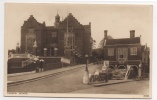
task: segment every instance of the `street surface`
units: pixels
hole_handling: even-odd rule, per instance
[[[135,81],[123,83],[109,85],[97,87],[87,88],[89,89],[84,89],[76,91],[71,91],[74,93],[87,93],[85,94],[89,93],[94,94],[92,93],[97,94],[135,94],[144,95],[148,95],[149,93],[149,82],[148,80],[144,80],[142,81]]]
[[[85,67],[80,67],[80,68],[72,70],[71,70],[61,73],[58,75],[47,78],[32,82],[22,84],[8,87],[8,92],[19,92],[38,93],[92,93],[97,94],[95,93],[112,94],[148,94],[149,92],[149,81],[147,80],[140,81],[136,81],[124,83],[109,85],[99,87],[95,87],[91,85],[84,85],[83,82],[83,78]],[[100,65],[92,65],[88,67],[90,73],[94,73],[95,71],[99,66],[100,69]]]

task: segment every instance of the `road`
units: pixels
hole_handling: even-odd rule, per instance
[[[149,93],[149,82],[148,80],[145,80],[141,81],[135,81],[123,83],[117,84],[108,85],[99,87],[94,87],[86,89],[84,89],[76,91],[72,91],[72,93],[87,93],[94,94],[92,93],[97,94],[135,94],[144,95],[148,95]]]
[[[85,67],[81,67],[81,68],[76,69],[64,72],[58,75],[54,76],[44,79],[32,82],[27,83],[14,86],[8,87],[8,92],[23,92],[40,93],[61,93],[70,92],[72,91],[88,88],[93,86],[85,85],[81,82],[83,82],[83,78]],[[98,66],[99,65],[93,65],[95,66],[90,66],[89,68],[89,72],[92,73],[93,73]]]
[[[120,93],[127,94],[147,94],[147,93],[149,86],[149,81],[136,81],[125,83],[110,85],[98,87],[94,87],[91,85],[84,85],[83,82],[82,84],[85,67],[82,67],[80,68],[64,72],[58,75],[36,81],[13,86],[8,87],[8,92],[20,92],[37,93],[96,93],[113,94],[122,94]],[[96,68],[101,67],[97,65],[93,65],[89,67],[88,66],[90,74],[91,73],[94,73],[96,69]]]

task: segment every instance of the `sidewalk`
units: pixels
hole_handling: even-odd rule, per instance
[[[8,74],[7,77],[12,77],[22,75],[31,74],[32,73],[36,73],[36,71],[31,71],[29,72],[24,72],[18,73]]]
[[[85,66],[85,64],[81,64],[81,65],[70,66],[56,69],[45,71],[37,73],[33,72],[35,71],[30,72],[18,73],[19,74],[15,73],[17,74],[12,74],[7,76],[8,80],[7,84],[8,83],[12,83],[24,81],[30,80],[42,77],[55,74],[58,73],[70,70],[83,67]]]

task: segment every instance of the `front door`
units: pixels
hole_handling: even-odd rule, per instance
[[[54,56],[54,47],[50,47],[49,49],[48,47],[48,55],[50,56]]]

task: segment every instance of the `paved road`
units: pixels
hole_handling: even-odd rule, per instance
[[[99,87],[93,87],[86,89],[84,89],[76,91],[72,91],[72,93],[88,93],[93,94],[91,93],[98,94],[133,94],[144,95],[148,95],[149,93],[149,81],[147,80],[144,80],[140,81],[135,81],[123,83],[117,84],[108,85]]]
[[[70,71],[64,72],[56,76],[48,77],[50,78],[43,79],[36,81],[28,83],[18,85],[14,86],[8,87],[8,92],[21,92],[38,93],[100,93],[111,94],[109,93],[115,94],[113,93],[118,94],[122,93],[129,94],[142,94],[145,93],[146,95],[149,87],[148,85],[148,81],[139,81],[124,83],[112,85],[103,86],[99,87],[94,87],[90,85],[84,85],[82,82],[84,72],[85,68],[86,67],[80,67],[82,68],[75,69]],[[97,65],[93,65],[89,67],[89,71],[90,73],[94,73],[96,69],[96,68],[101,67]]]
[[[74,91],[78,90],[93,87],[89,85],[85,85],[81,82],[83,82],[83,78],[85,67],[80,67],[82,68],[75,69],[70,71],[64,72],[58,75],[44,79],[32,82],[27,83],[14,86],[8,87],[8,92],[24,92],[41,93],[62,93]],[[90,73],[94,73],[95,69],[99,66],[97,65],[93,65],[89,67],[89,71]]]

